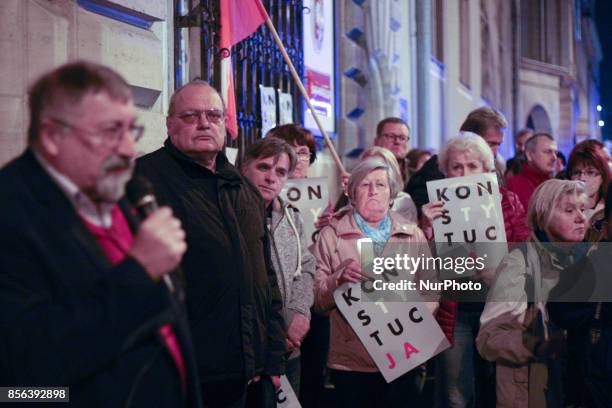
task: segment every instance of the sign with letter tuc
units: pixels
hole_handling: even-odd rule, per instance
[[[366,279],[360,283],[344,283],[334,293],[334,299],[337,307],[355,332],[387,382],[390,382],[425,362],[450,346],[449,342],[436,321],[419,291],[401,291],[395,299],[404,299],[404,301],[386,301],[383,292],[376,293],[371,280]],[[357,242],[363,270],[369,269],[363,264],[369,264],[373,254],[370,239],[362,239]],[[389,281],[401,281],[404,277],[414,281],[414,275],[401,274],[397,273],[387,276]]]

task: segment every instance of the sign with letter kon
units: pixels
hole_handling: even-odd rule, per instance
[[[312,237],[315,231],[314,223],[322,212],[326,209],[329,200],[328,187],[328,181],[326,177],[316,177],[318,178],[288,179],[280,195],[282,199],[288,202],[299,210],[304,222],[304,227],[305,235],[309,238],[309,242],[305,243],[309,247],[314,241]]]

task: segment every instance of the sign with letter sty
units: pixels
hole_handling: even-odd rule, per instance
[[[467,244],[471,248],[467,251],[476,256],[484,256],[486,268],[495,268],[507,252],[507,245],[495,244],[490,243],[506,243],[504,220],[501,205],[501,198],[496,175],[492,173],[485,173],[476,175],[443,179],[427,182],[427,190],[430,201],[444,201],[444,214],[433,222],[434,235],[438,256],[448,253],[459,246],[454,244]]]
[[[397,294],[406,301],[382,301],[378,293],[374,293],[370,281],[366,280],[360,283],[344,283],[334,293],[334,299],[337,307],[355,332],[388,383],[427,361],[451,345],[418,291],[407,291]],[[413,276],[395,273],[388,276],[388,281],[398,281],[405,278],[413,280]],[[372,254],[362,253],[366,239],[357,243],[362,257],[362,266]]]
[[[329,198],[328,189],[327,178],[323,177],[318,178],[288,179],[280,195],[283,199],[288,202],[299,210],[304,222],[304,226],[305,236],[310,238],[309,242],[305,243],[308,248],[314,241],[312,237],[315,231],[314,223],[319,216],[327,207]]]

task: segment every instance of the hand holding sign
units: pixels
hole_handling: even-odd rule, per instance
[[[432,231],[434,220],[435,220],[443,216],[446,211],[444,208],[444,201],[436,201],[430,202],[422,206],[422,224],[421,226],[427,238],[428,237],[432,237]]]
[[[338,266],[338,270],[337,285],[340,286],[345,283],[358,283],[362,281],[366,276],[362,272],[361,266],[358,262],[353,259],[347,259]]]

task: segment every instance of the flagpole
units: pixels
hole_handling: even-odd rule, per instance
[[[343,175],[347,173],[333,144],[322,124],[314,108],[298,74],[280,38],[265,8],[262,3],[258,0],[256,1],[263,15],[265,15],[267,26],[271,32],[275,41],[279,48],[283,57],[289,68],[292,76],[301,93],[304,98],[309,109],[313,117],[336,164]]]

